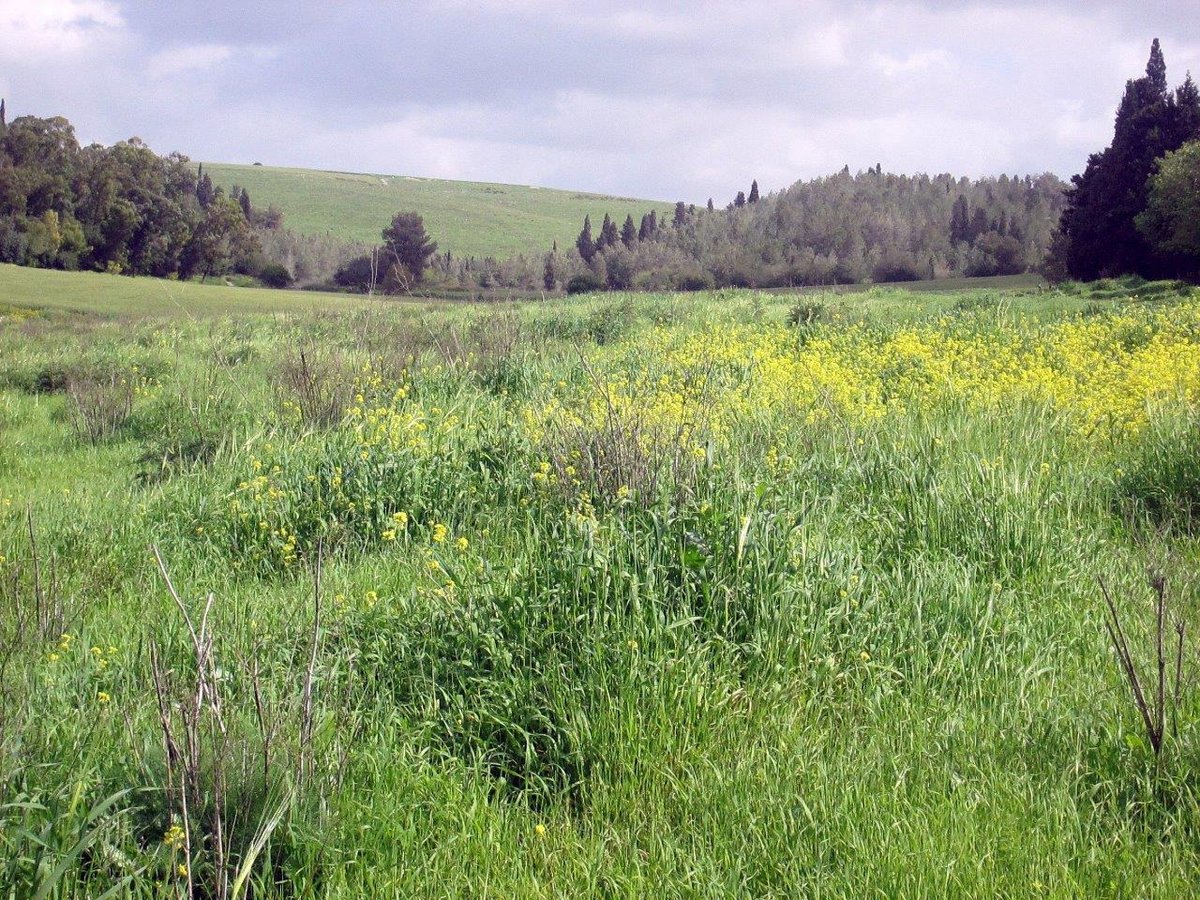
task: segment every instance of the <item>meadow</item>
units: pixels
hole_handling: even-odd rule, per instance
[[[228,190],[234,184],[248,189],[255,207],[276,206],[284,212],[284,226],[304,234],[330,234],[348,241],[379,243],[381,231],[398,211],[416,211],[423,216],[426,229],[442,251],[464,256],[503,258],[531,251],[548,252],[555,241],[562,250],[573,245],[586,215],[591,217],[596,234],[606,212],[620,226],[626,215],[633,215],[635,223],[653,209],[661,216],[669,216],[676,203],[529,186],[470,182],[395,175],[361,174],[263,166],[203,163],[216,184]]]
[[[1200,509],[1200,295],[1177,286],[1113,283],[1063,290],[868,291],[857,294],[612,295],[503,306],[399,303],[228,289],[232,299],[155,308],[8,292],[0,309],[0,890],[5,896],[260,897],[463,896],[1188,896],[1200,876],[1196,654],[1196,514]],[[1169,728],[1156,755],[1107,636],[1100,578],[1112,594],[1142,674],[1153,675],[1151,576],[1164,578],[1172,616],[1184,625],[1181,690],[1168,692]]]

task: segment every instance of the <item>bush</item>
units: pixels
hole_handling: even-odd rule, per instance
[[[369,255],[362,255],[347,262],[338,268],[333,276],[333,283],[340,288],[365,293],[373,286],[377,286],[382,282],[384,274],[384,266],[376,261]]]
[[[269,263],[262,268],[259,274],[259,279],[268,287],[280,289],[289,287],[292,283],[293,279],[291,274],[285,266],[277,263]]]
[[[623,301],[610,303],[595,310],[587,319],[587,329],[589,337],[598,345],[610,344],[619,340],[628,334],[637,322],[637,310],[631,299],[627,298]]]
[[[797,326],[814,324],[827,318],[827,308],[824,303],[816,301],[801,301],[792,306],[788,315],[789,324]]]
[[[881,261],[872,271],[872,280],[877,283],[907,282],[921,280],[923,274],[918,270],[915,261],[901,258],[894,258]]]
[[[134,395],[134,384],[129,378],[114,373],[105,378],[88,376],[70,379],[66,387],[68,399],[67,410],[69,421],[78,438],[94,445],[115,434],[127,421],[131,415]]]
[[[713,277],[707,272],[682,274],[678,279],[677,286],[679,290],[687,292],[712,290],[715,285]]]
[[[573,277],[567,282],[565,290],[568,295],[574,295],[598,292],[604,290],[604,284],[597,276],[589,272],[577,275]]]

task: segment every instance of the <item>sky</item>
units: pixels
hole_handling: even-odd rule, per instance
[[[1025,2],[805,2],[801,0],[569,3],[562,0],[455,0],[370,3],[359,0],[211,0],[185,4],[161,0],[0,0],[0,89],[10,115],[66,115],[84,144],[140,137],[161,154],[177,150],[195,159],[539,185],[696,203],[713,196],[721,206],[757,178],[763,193],[849,166],[853,172],[880,163],[886,171],[972,176],[1053,172],[1068,178],[1111,139],[1113,116],[1126,79],[1143,74],[1151,40],[1160,37],[1172,85],[1192,70],[1200,80],[1200,20],[1192,0],[1158,2]]]

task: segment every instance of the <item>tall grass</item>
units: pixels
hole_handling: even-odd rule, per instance
[[[1184,895],[1199,876],[1196,699],[1183,695],[1168,750],[1156,764],[1104,631],[1103,577],[1136,625],[1147,565],[1168,567],[1176,615],[1195,620],[1191,382],[1147,405],[1130,402],[1159,345],[1184,361],[1200,347],[1166,341],[1194,310],[1181,305],[1168,322],[1118,304],[1078,320],[1038,310],[1036,297],[916,297],[897,315],[862,304],[785,323],[796,298],[591,301],[510,309],[472,321],[470,311],[392,311],[124,325],[51,318],[35,335],[12,322],[0,334],[0,887],[16,896],[411,896]],[[39,373],[135,371],[139,390],[98,439],[73,431],[70,393],[40,388]],[[1107,362],[1014,379],[1006,354],[1044,345],[1108,354]],[[1123,419],[1098,426],[1089,384],[1109,392]],[[943,371],[938,346],[981,350]],[[1125,341],[1127,314],[1161,337]]]

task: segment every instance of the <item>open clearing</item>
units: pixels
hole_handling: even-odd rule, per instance
[[[880,288],[848,296],[740,292],[575,299],[504,307],[392,302],[1,269],[0,321],[0,889],[35,883],[76,895],[168,896],[245,872],[255,896],[1184,896],[1200,878],[1197,697],[1188,691],[1157,768],[1105,637],[1098,576],[1111,585],[1144,668],[1150,568],[1165,574],[1176,612],[1194,629],[1200,469],[1200,303],[1174,287],[984,290],[925,293]],[[196,641],[161,575],[153,544],[197,630]]]

